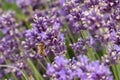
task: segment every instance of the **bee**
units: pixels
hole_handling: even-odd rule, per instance
[[[45,50],[45,45],[42,43],[38,43],[37,45],[37,49],[39,50],[37,50],[39,54],[40,54],[45,57],[47,56]]]

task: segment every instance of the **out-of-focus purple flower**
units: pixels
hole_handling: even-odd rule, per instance
[[[102,58],[103,62],[107,65],[115,64],[119,64],[118,63],[120,59],[120,47],[118,45],[114,44],[114,48],[113,50],[109,44],[108,49],[108,54],[105,54]]]
[[[14,3],[16,1],[14,0],[5,0],[10,3]]]
[[[3,76],[1,72],[0,74],[0,78],[4,77]]]
[[[46,0],[16,0],[16,3],[18,7],[22,9],[23,13],[27,14],[31,14],[32,12],[31,13],[32,9],[34,12],[34,10],[43,8],[43,10],[45,6],[46,7],[48,1]]]
[[[74,1],[70,0],[65,2],[61,0],[64,4],[61,8],[62,8],[61,13],[61,14],[65,14],[62,16],[66,17],[63,19],[65,19],[67,24],[69,24],[66,26],[68,26],[72,34],[78,35],[82,33],[79,33],[84,30],[86,33],[86,29],[90,36],[93,37],[95,43],[96,42],[101,42],[99,43],[104,44],[110,41],[112,38],[115,39],[115,37],[111,37],[111,31],[113,28],[114,30],[117,24],[117,29],[119,25],[118,23],[119,23],[119,16],[118,16],[120,11],[119,9],[119,5],[118,3],[120,2],[116,1],[110,1],[110,2],[105,0],[101,1],[102,0],[95,1],[97,0],[84,0],[84,3],[75,2],[77,1],[75,0]],[[119,43],[119,39],[117,36],[117,41],[115,42]],[[118,19],[116,19],[117,17]],[[115,33],[116,35],[116,32]]]
[[[59,0],[59,1],[62,7],[63,6],[64,6],[66,2],[66,0]]]
[[[63,56],[57,56],[52,64],[48,64],[47,71],[47,76],[48,74],[51,78],[52,79],[57,79],[59,80],[64,79],[62,80],[70,79],[69,72],[69,60],[64,58]]]
[[[86,54],[87,52],[86,46],[84,45],[86,45],[86,41],[85,41],[81,38],[79,38],[77,42],[72,44],[70,44],[70,45],[74,51],[78,54]]]
[[[103,62],[101,65],[99,61],[94,61],[90,62],[88,58],[85,56],[83,56],[79,55],[78,57],[78,61],[73,58],[72,60],[65,59],[63,56],[57,56],[52,64],[48,64],[47,73],[47,74],[51,79],[64,80],[68,79],[70,80],[78,78],[78,79],[85,80],[96,80],[100,79],[107,80],[113,80],[113,76],[112,78],[111,73],[108,66],[105,66]],[[64,62],[64,66],[62,65]]]
[[[19,69],[24,69],[26,68],[27,70],[26,64],[25,66],[26,61],[23,56],[24,54],[23,50],[22,52],[23,48],[22,42],[24,39],[24,32],[25,29],[21,27],[20,26],[16,21],[15,13],[13,12],[11,12],[7,11],[9,12],[4,12],[1,14],[0,15],[0,29],[3,35],[2,37],[1,35],[0,42],[0,64],[8,65],[12,66],[11,65]],[[0,68],[3,70],[1,71],[4,75],[5,74],[9,73],[13,71],[13,69],[7,68]],[[15,73],[17,71],[18,72],[20,71],[14,70]],[[9,63],[5,62],[8,61],[9,61]],[[22,29],[23,31],[19,30]]]

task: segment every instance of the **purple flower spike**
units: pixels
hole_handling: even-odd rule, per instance
[[[65,59],[64,56],[57,56],[52,64],[48,64],[47,73],[48,77],[50,77],[50,79],[65,80],[72,80],[77,78],[83,80],[100,80],[98,79],[107,80],[113,80],[113,76],[112,78],[111,73],[108,66],[105,66],[104,63],[99,64],[101,63],[98,61],[94,61],[90,62],[88,58],[85,56],[79,55],[78,57],[78,61],[73,58],[72,60]]]

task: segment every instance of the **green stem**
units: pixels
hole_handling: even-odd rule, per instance
[[[118,67],[119,66],[115,65],[114,64],[115,68],[117,74],[118,80],[120,80],[119,71]]]
[[[40,60],[37,60],[43,69],[46,71],[46,67],[44,66]]]
[[[38,71],[31,60],[29,59],[27,59],[29,66],[30,64],[31,69],[33,72],[36,79],[37,80],[44,80],[42,76]]]
[[[88,55],[91,60],[91,61],[96,59],[94,53],[93,49],[87,46],[86,46],[88,51],[87,55]]]
[[[44,59],[48,62],[52,63],[51,62],[50,59],[46,56]]]
[[[91,60],[95,60],[96,59],[94,53],[93,48],[90,48],[87,44],[86,47],[88,51],[87,56],[88,54],[88,56]],[[87,35],[84,31],[81,31],[81,33],[83,40],[85,40]]]
[[[120,67],[120,63],[118,63],[117,68],[119,78],[120,80],[120,69],[119,71]]]
[[[111,65],[112,69],[115,79],[115,80],[119,80],[116,69],[114,64]]]
[[[68,30],[68,34],[72,40],[72,42],[75,42],[75,40],[68,26],[66,26],[67,30]]]
[[[70,44],[70,41],[68,35],[66,35],[66,38],[67,40],[66,40],[67,42],[66,45],[67,45],[67,53],[69,58],[70,58],[70,55],[72,55],[73,54],[76,58],[77,59],[77,54],[73,51],[69,45]],[[70,50],[72,50],[71,52]],[[70,54],[72,52],[72,54]],[[69,52],[70,52],[70,53]]]

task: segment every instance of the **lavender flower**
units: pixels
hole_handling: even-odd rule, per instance
[[[34,48],[36,48],[37,44],[42,43],[44,44],[46,48],[45,49],[46,54],[53,53],[56,55],[58,55],[65,54],[66,50],[65,43],[64,33],[61,32],[62,27],[61,25],[61,21],[56,17],[58,16],[51,14],[53,15],[49,14],[48,14],[49,16],[44,15],[46,14],[37,13],[34,15],[34,19],[33,28],[31,30],[27,30],[26,33],[26,43],[25,47],[27,50],[31,50],[32,49],[33,51],[32,52],[36,54],[37,53],[39,52],[34,52],[33,47]]]
[[[70,45],[74,51],[78,54],[86,54],[87,52],[86,46],[85,46],[87,41],[85,41],[81,38],[79,38],[77,42],[72,44],[70,44]]]
[[[90,1],[86,0],[83,2],[85,3],[81,3],[74,1],[76,0],[72,1],[69,1],[65,2],[64,0],[62,1],[64,5],[61,6],[62,9],[61,14],[65,14],[65,19],[67,19],[66,23],[68,24],[70,30],[73,35],[75,34],[76,35],[81,34],[80,32],[84,30],[85,31],[86,29],[89,34],[90,35],[96,40],[94,41],[98,41],[102,43],[103,43],[103,44],[108,42],[110,37],[110,31],[111,29],[115,29],[115,26],[118,28],[119,24],[116,25],[117,22],[118,24],[119,18],[119,8],[118,3],[120,3],[116,0],[117,1],[110,1],[110,2],[105,0],[101,1],[89,0]],[[108,12],[102,12],[103,10],[107,11]],[[109,10],[110,8],[110,12],[108,11],[106,10]],[[116,19],[117,17],[118,19]],[[114,5],[115,4],[117,5]],[[112,9],[114,10],[111,10]]]
[[[112,64],[118,64],[118,63],[120,59],[120,47],[119,46],[115,44],[114,46],[114,50],[113,48],[112,50],[110,44],[108,47],[108,54],[105,54],[102,58],[102,59],[105,64],[110,66]]]
[[[77,78],[81,79],[82,80],[97,80],[101,79],[106,80],[113,80],[113,77],[111,75],[111,71],[110,73],[109,67],[105,66],[102,62],[101,65],[99,61],[94,61],[90,62],[88,58],[85,56],[83,56],[79,55],[78,57],[78,61],[73,58],[74,59],[70,60],[66,59],[64,56],[57,56],[52,64],[48,64],[47,73],[48,76],[53,80],[64,80],[68,79],[71,80]]]
[[[18,7],[22,9],[23,13],[27,14],[31,14],[31,11],[33,11],[37,9],[45,9],[43,8],[47,6],[46,5],[47,1],[45,0],[16,0],[16,3]]]
[[[22,38],[23,40],[24,35],[24,31],[20,31],[20,27],[18,23],[16,23],[15,14],[16,13],[10,12],[3,12],[0,16],[0,29],[3,34],[3,36],[1,36],[0,41],[0,60],[1,58],[0,64],[7,65],[11,65],[20,69],[22,69],[26,68],[26,61],[22,61],[24,60],[23,54],[24,56],[24,52],[22,52],[23,48],[22,49],[23,45],[21,43]],[[9,71],[9,68],[1,68],[0,69],[2,69],[2,73],[7,74],[11,72],[13,72],[11,68]],[[18,72],[20,71],[14,70],[14,72]],[[23,28],[21,27],[21,29],[25,29]],[[9,60],[9,64],[8,62]]]
[[[76,79],[85,80],[112,80],[114,79],[119,80],[120,76],[115,74],[118,74],[117,69],[119,68],[120,54],[120,0],[51,0],[53,1],[45,0],[8,0],[4,1],[0,1],[0,4],[3,3],[0,9],[0,79],[4,79],[7,74],[9,79],[13,80],[14,77],[8,74],[14,73],[21,80],[23,79],[23,75],[30,79],[41,80],[49,80],[47,79],[56,80],[78,80]],[[23,15],[20,14],[15,15],[15,12],[18,12],[15,7],[10,9],[17,11],[4,11],[7,7],[3,4],[9,5],[9,3],[14,6],[14,4],[19,7],[22,12],[26,14],[27,17],[21,20],[21,19],[17,19]],[[29,74],[22,75],[25,74],[21,72],[21,70]],[[9,67],[13,67],[12,69]],[[75,57],[72,56],[75,55]]]

